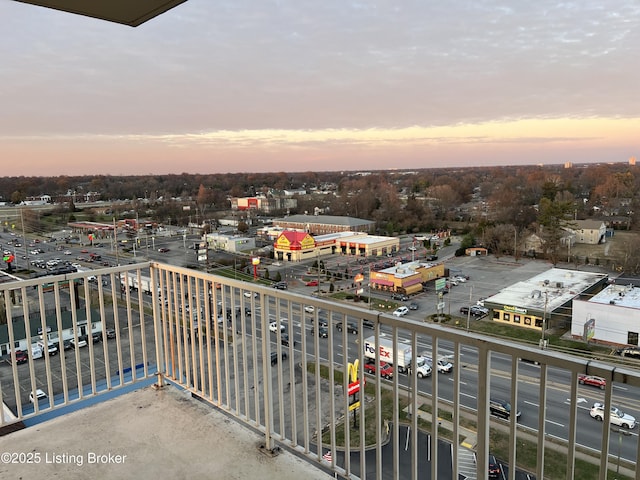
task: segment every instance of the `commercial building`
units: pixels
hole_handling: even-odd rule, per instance
[[[320,235],[347,231],[356,232],[372,232],[375,227],[375,222],[358,218],[342,216],[318,215],[294,215],[287,217],[273,220],[273,225],[287,229],[304,231],[314,235]]]
[[[276,259],[286,261],[299,261],[327,255],[336,254],[359,256],[381,256],[396,253],[399,249],[399,239],[394,237],[373,236],[362,232],[355,232],[347,231],[323,235],[313,236],[305,231],[295,230],[284,230],[278,236],[274,244],[274,254]]]
[[[46,335],[49,342],[60,343],[60,337],[64,341],[74,337],[74,312],[75,314],[76,336],[86,336],[102,331],[102,322],[97,312],[91,310],[91,322],[87,321],[86,310],[82,308],[75,311],[62,311],[60,317],[60,329],[55,315],[47,315],[45,319],[45,330],[43,330],[40,316],[29,318],[28,329],[23,317],[15,318],[12,327],[12,331],[10,336],[7,324],[0,324],[0,356],[8,355],[11,350],[11,337],[12,335],[14,349],[25,351],[38,341],[43,339],[43,334],[46,329]]]
[[[285,230],[279,235],[274,244],[274,254],[275,258],[281,261],[297,262],[315,257],[319,254],[316,249],[316,242],[312,236],[308,233],[299,231]]]
[[[218,233],[205,234],[205,240],[209,249],[220,250],[231,252],[240,252],[252,250],[256,248],[255,242],[255,238],[220,234]]]
[[[297,207],[297,199],[286,196],[256,196],[254,197],[237,197],[231,198],[231,206],[232,210],[239,210],[241,211],[250,210],[262,212],[267,214],[277,212],[281,212],[284,210],[293,209]]]
[[[578,338],[593,342],[618,346],[630,345],[639,346],[640,322],[640,288],[629,285],[609,285],[591,298],[577,299],[573,302],[571,333],[574,338]]]
[[[423,284],[430,281],[443,277],[445,273],[444,264],[440,263],[426,263],[417,262],[400,263],[388,268],[370,273],[370,285],[372,289],[391,292],[403,293],[407,295],[418,293],[423,290]]]
[[[601,290],[608,279],[607,274],[553,268],[529,279],[517,283],[504,289],[497,294],[484,300],[485,307],[493,309],[493,321],[541,331],[551,328],[568,328],[571,322],[572,302],[577,298],[587,298]]]

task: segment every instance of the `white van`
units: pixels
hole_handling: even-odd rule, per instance
[[[37,346],[39,346],[43,352],[47,351],[50,356],[52,355],[56,355],[58,352],[58,348],[56,344],[52,341],[49,341],[45,349],[45,342],[41,340],[42,341],[38,341]]]
[[[43,349],[37,344],[32,344],[31,348],[32,350],[32,358],[34,359],[38,359],[43,357]]]

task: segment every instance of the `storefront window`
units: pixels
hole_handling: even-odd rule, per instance
[[[521,318],[520,315],[516,315],[514,314],[513,322],[518,324],[521,322]]]
[[[524,320],[524,324],[528,326],[532,325],[531,324],[531,317],[525,317]]]
[[[503,316],[503,320],[509,322],[510,320],[510,314],[508,313],[504,313]]]

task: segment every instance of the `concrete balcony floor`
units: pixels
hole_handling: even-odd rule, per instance
[[[191,398],[190,394],[169,385],[159,390],[148,387],[118,396],[0,437],[0,452],[4,455],[0,464],[0,478],[126,479],[203,478],[248,479],[252,478],[305,479],[328,479],[333,477],[291,452],[281,449],[278,455],[273,456],[263,453],[264,437],[216,410]],[[7,453],[15,457],[7,461]]]

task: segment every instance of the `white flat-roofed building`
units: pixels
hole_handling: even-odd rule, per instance
[[[624,345],[632,345],[637,346],[639,342],[640,326],[640,288],[629,285],[610,285],[589,299],[580,299],[573,302],[571,333],[574,338],[581,338],[594,342],[619,346]]]
[[[209,248],[222,250],[230,252],[241,252],[255,249],[255,238],[249,237],[233,236],[214,233],[205,235],[206,242]]]
[[[571,320],[571,307],[574,299],[598,291],[607,280],[608,274],[553,268],[529,279],[517,283],[504,289],[497,294],[484,300],[485,306],[493,310],[493,320],[499,322],[542,331],[545,322],[545,329],[559,327],[568,327]]]

